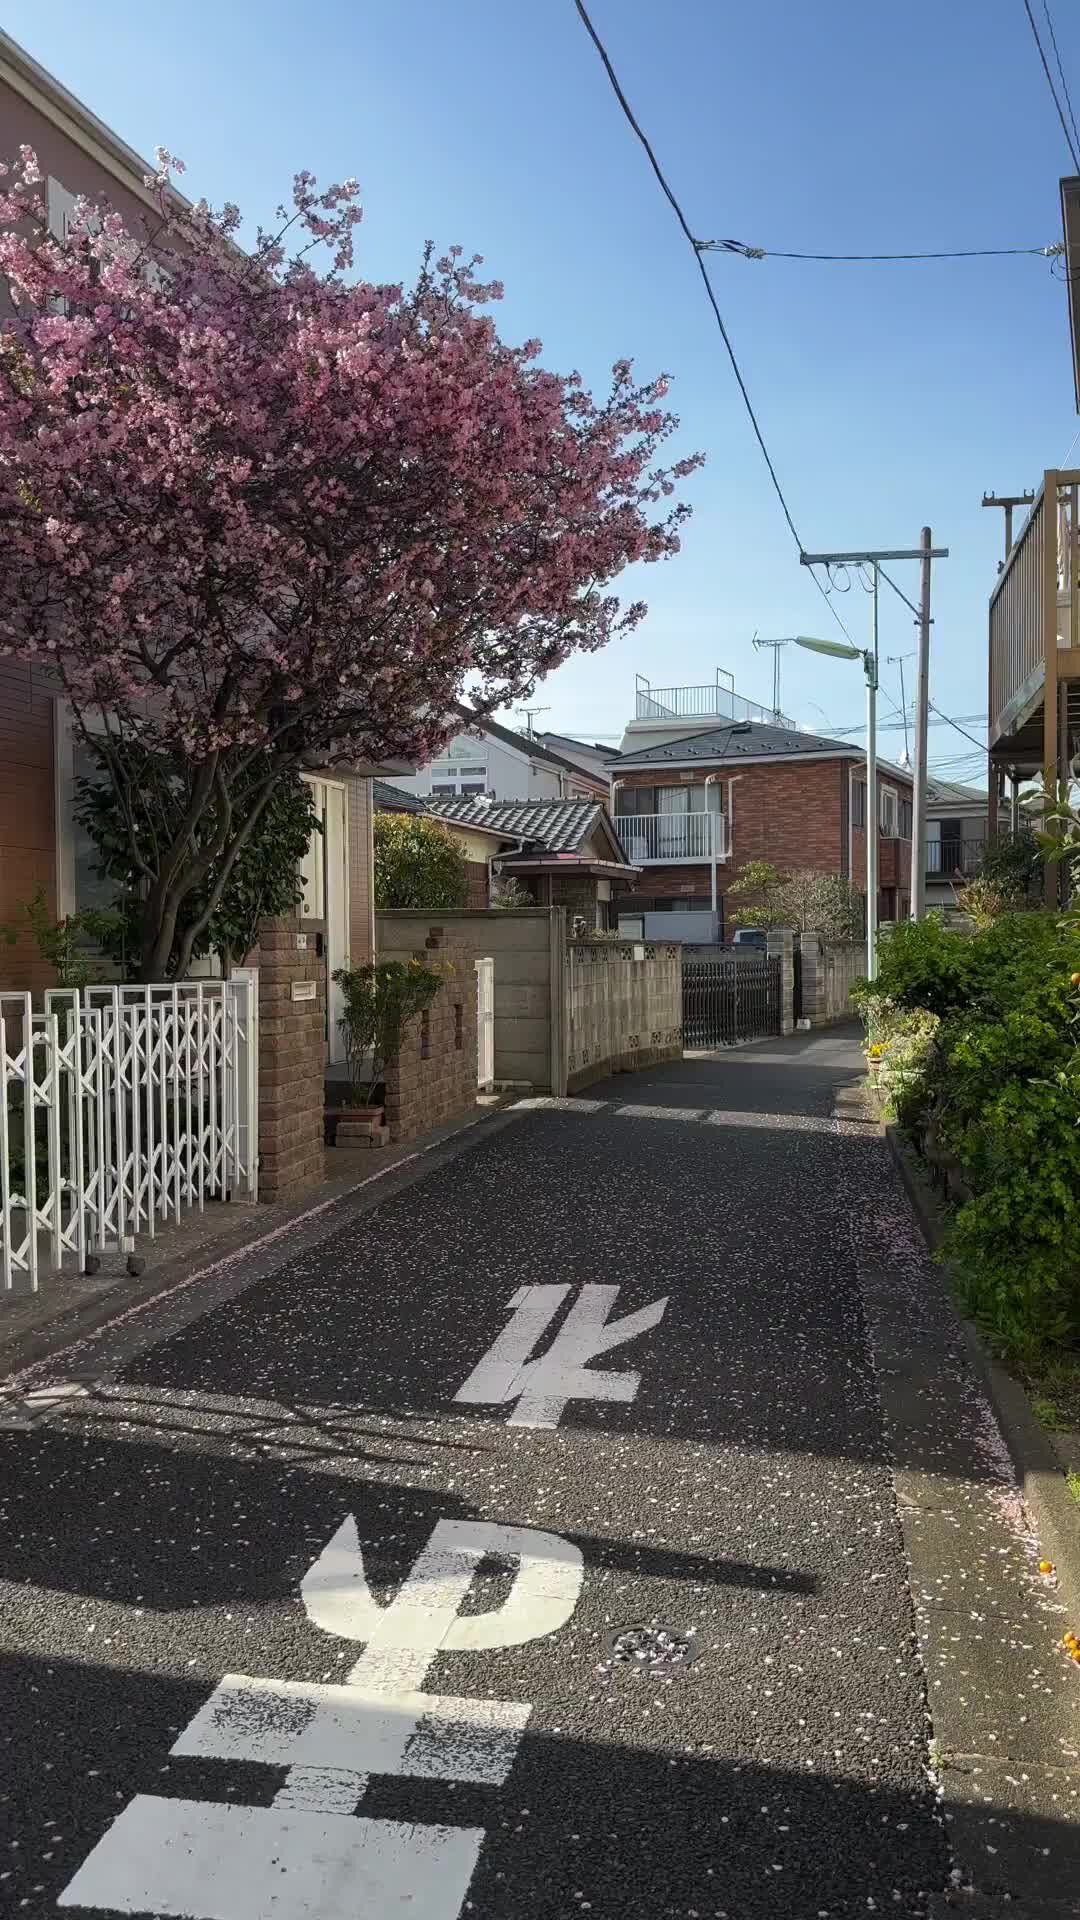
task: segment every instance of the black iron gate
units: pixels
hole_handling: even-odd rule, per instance
[[[761,954],[744,957],[683,955],[683,1041],[686,1048],[707,1048],[733,1044],[743,1040],[781,1033],[781,1002],[780,959]]]

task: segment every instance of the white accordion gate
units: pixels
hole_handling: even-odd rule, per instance
[[[50,992],[43,1012],[34,1012],[30,993],[0,992],[0,1290],[37,1291],[40,1267],[85,1266],[86,1258],[108,1247],[130,1248],[140,1232],[153,1237],[158,1225],[214,1200],[257,1197],[257,977]]]

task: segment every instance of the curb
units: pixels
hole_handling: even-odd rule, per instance
[[[1067,1488],[1061,1463],[1051,1440],[1037,1421],[1023,1387],[994,1359],[974,1323],[955,1310],[969,1360],[986,1393],[1005,1440],[1022,1495],[1044,1550],[1056,1567],[1060,1592],[1075,1623],[1080,1619],[1080,1507]],[[901,1130],[893,1123],[884,1123],[886,1141],[921,1230],[932,1252],[938,1253],[945,1241],[944,1210]]]

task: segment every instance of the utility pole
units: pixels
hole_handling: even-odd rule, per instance
[[[800,554],[800,563],[810,567],[821,565],[872,566],[876,586],[882,563],[919,560],[921,564],[921,604],[917,607],[887,574],[883,577],[915,615],[920,633],[918,664],[912,843],[911,918],[920,920],[925,910],[925,853],[927,742],[929,678],[930,561],[950,557],[948,548],[933,549],[930,530],[924,527],[918,549],[845,551]],[[877,794],[868,790],[868,836],[877,829]]]
[[[527,721],[526,737],[531,740],[535,738],[535,732],[533,724],[534,716],[551,709],[547,706],[516,710],[519,716],[525,717]]]
[[[911,871],[911,918],[919,922],[925,914],[927,780],[931,573],[932,541],[930,528],[923,527],[921,535],[920,601],[915,713],[915,750]]]
[[[870,980],[877,978],[878,876],[878,848],[879,808],[877,790],[876,702],[879,678],[878,663],[879,641],[879,576],[877,564],[873,564],[873,637],[872,658],[868,656],[864,661],[867,707],[867,741],[866,756],[867,778],[866,819],[867,883],[867,973]]]
[[[1017,496],[1001,496],[984,492],[981,504],[985,507],[997,507],[1004,510],[1005,520],[1005,561],[1007,561],[1013,546],[1013,511],[1015,507],[1031,505],[1034,500],[1034,491],[1028,490]],[[998,572],[1003,571],[1004,561],[999,563]]]

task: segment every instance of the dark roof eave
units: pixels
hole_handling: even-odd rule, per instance
[[[501,863],[503,868],[518,871],[549,872],[568,871],[583,872],[600,877],[627,875],[640,875],[644,868],[627,863],[609,862],[572,854],[554,855],[531,855],[527,852],[509,857]]]

